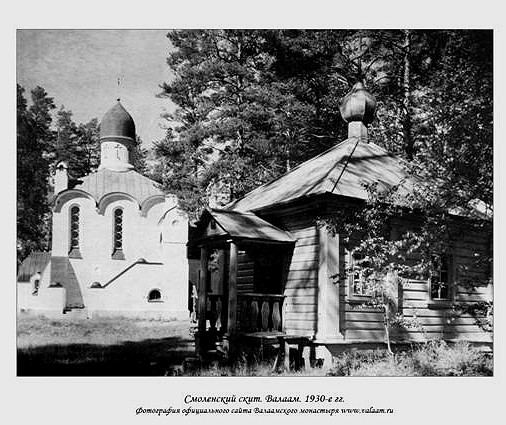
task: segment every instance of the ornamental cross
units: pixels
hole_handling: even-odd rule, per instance
[[[121,81],[121,77],[118,77],[117,80],[117,100],[120,101],[120,97]]]
[[[122,159],[120,157],[120,153],[121,145],[117,143],[114,147],[114,148],[116,151],[116,155],[118,160]]]

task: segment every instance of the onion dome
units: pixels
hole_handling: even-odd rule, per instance
[[[127,171],[133,168],[132,161],[132,151],[135,145],[136,134],[134,121],[130,115],[122,105],[118,99],[117,103],[105,114],[102,120],[100,128],[101,158],[100,169],[104,168],[115,171]]]
[[[102,140],[107,139],[113,141],[124,141],[129,139],[130,141],[135,142],[135,125],[133,119],[123,106],[118,98],[117,102],[104,116],[100,125],[100,139]]]
[[[340,106],[340,110],[343,120],[348,123],[353,122],[361,122],[365,125],[369,124],[373,121],[376,107],[376,100],[373,95],[368,92],[362,82],[358,82],[353,87],[349,93],[343,98]]]

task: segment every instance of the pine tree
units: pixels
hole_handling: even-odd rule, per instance
[[[99,121],[95,118],[84,124],[76,124],[72,118],[72,112],[62,106],[56,113],[56,118],[53,124],[52,112],[56,108],[53,98],[49,97],[43,88],[37,87],[31,91],[31,103],[30,108],[24,96],[24,88],[17,85],[17,147],[18,217],[17,221],[18,239],[18,263],[34,249],[49,250],[51,243],[51,215],[48,203],[48,198],[52,192],[50,176],[58,162],[67,161],[71,178],[79,178],[97,169],[99,164]]]
[[[49,163],[47,157],[47,150],[52,142],[52,134],[50,130],[51,118],[51,110],[55,108],[53,99],[49,97],[43,88],[37,86],[31,93],[32,105],[28,108],[26,99],[24,97],[24,89],[17,84],[17,255],[18,263],[34,249],[47,249],[44,243],[47,238],[45,232],[44,221],[48,212],[47,191],[49,175]]]
[[[330,144],[320,143],[321,139],[332,140],[334,132],[323,135],[332,125],[322,130],[319,126],[330,115],[336,116],[338,107],[329,114],[320,97],[331,82],[329,69],[334,55],[332,39],[326,39],[324,32],[311,39],[311,32],[303,33],[311,40],[306,42],[300,38],[294,45],[292,35],[269,31],[235,30],[172,31],[168,36],[176,50],[168,57],[168,64],[176,76],[172,81],[163,85],[161,96],[170,98],[178,107],[175,114],[167,117],[172,123],[165,139],[156,144],[155,153],[162,163],[157,170],[166,190],[177,193],[182,204],[195,217],[205,204],[206,189],[210,183],[218,181],[230,188],[232,197],[237,198],[262,183],[271,180],[306,159],[309,152],[321,151]],[[287,75],[294,70],[288,56],[312,70],[312,74]],[[320,43],[320,49],[305,55],[309,42]],[[317,69],[326,68],[325,76],[316,81]],[[317,140],[317,149],[308,139]]]
[[[172,31],[168,36],[176,49],[167,60],[175,75],[174,80],[163,85],[161,95],[169,98],[179,107],[171,117],[166,139],[158,143],[155,152],[161,163],[157,168],[167,190],[175,191],[194,214],[205,202],[205,189],[214,178],[230,183],[233,198],[238,196],[346,138],[346,128],[339,115],[339,100],[356,81],[363,81],[378,100],[377,118],[369,131],[371,141],[412,162],[414,169],[438,178],[445,176],[447,197],[457,184],[465,195],[458,204],[462,206],[483,192],[482,200],[490,204],[492,190],[491,153],[491,41],[489,33],[477,31],[363,30],[241,30]],[[444,147],[446,154],[445,162],[439,157]],[[478,164],[481,154],[487,159]]]
[[[81,177],[97,170],[100,163],[100,141],[99,124],[97,118],[93,118],[87,123],[81,123],[77,125],[76,132],[73,162],[74,164],[74,171],[77,176]]]

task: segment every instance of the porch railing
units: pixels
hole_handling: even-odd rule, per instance
[[[276,294],[243,293],[238,295],[238,331],[243,333],[246,332],[282,332],[282,309],[285,296]]]
[[[241,333],[264,332],[282,332],[282,319],[283,303],[286,296],[277,294],[243,293],[237,294],[237,331]],[[209,322],[209,331],[223,334],[226,330],[227,326],[226,303],[227,303],[226,296],[221,294],[207,294],[207,299],[206,318]]]

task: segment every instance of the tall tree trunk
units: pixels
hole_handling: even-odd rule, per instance
[[[407,30],[403,30],[404,34],[404,58],[403,81],[403,93],[404,91],[403,106],[404,115],[403,124],[403,134],[406,157],[411,160],[413,158],[414,150],[414,143],[411,132],[412,128],[411,115],[411,88],[410,65],[411,30],[405,29]]]

